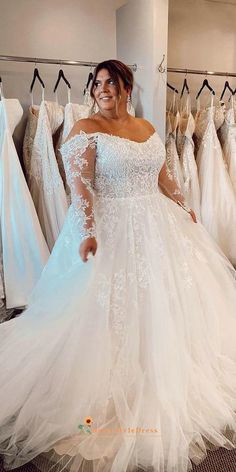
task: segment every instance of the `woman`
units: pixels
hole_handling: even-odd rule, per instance
[[[236,292],[235,271],[201,225],[192,210],[187,208],[179,190],[166,168],[164,146],[151,124],[142,119],[130,117],[125,107],[132,91],[133,77],[129,69],[119,61],[109,60],[98,65],[95,72],[91,93],[100,110],[90,119],[82,120],[76,124],[61,150],[72,195],[72,202],[65,224],[48,263],[34,292],[29,307],[20,318],[4,323],[0,330],[0,405],[0,444],[7,468],[19,466],[44,452],[49,462],[44,470],[49,470],[52,461],[54,470],[121,472],[143,470],[185,472],[205,457],[207,448],[223,446],[230,449],[236,445],[236,350],[234,341],[236,325]],[[159,192],[158,183],[169,198]]]

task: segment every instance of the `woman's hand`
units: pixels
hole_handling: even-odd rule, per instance
[[[79,253],[81,258],[83,262],[87,262],[88,260],[88,255],[91,251],[94,257],[95,253],[96,255],[97,247],[97,242],[95,238],[93,236],[92,238],[88,238],[81,243],[79,249]]]
[[[194,223],[197,223],[197,219],[194,211],[191,209],[189,212],[190,215]]]

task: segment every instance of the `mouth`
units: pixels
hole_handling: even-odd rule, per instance
[[[100,100],[107,101],[113,98],[109,96],[103,96],[105,97],[101,97]]]

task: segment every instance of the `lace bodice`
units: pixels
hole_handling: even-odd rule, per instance
[[[193,145],[192,138],[195,128],[195,121],[191,112],[189,115],[185,114],[184,113],[181,117],[180,115],[179,126],[176,141],[177,149],[180,156],[181,156],[185,142],[188,141],[192,143]]]
[[[79,149],[93,146],[96,147],[96,158],[95,173],[93,185],[93,192],[98,197],[120,198],[140,196],[156,192],[158,187],[157,184],[157,178],[159,171],[165,160],[165,150],[161,140],[156,132],[145,142],[141,143],[103,133],[99,133],[87,135],[83,131],[80,135],[76,135],[64,144],[61,148],[61,152],[67,168],[67,175],[71,172],[72,168],[68,169],[68,157]]]
[[[207,127],[209,123],[210,122],[214,123],[216,130],[218,130],[222,125],[224,121],[225,117],[225,107],[221,104],[217,106],[212,106],[205,109],[202,109],[198,111],[195,117],[195,133],[198,139],[202,139]]]
[[[88,134],[81,131],[66,142],[60,149],[64,162],[67,180],[70,187],[72,200],[71,211],[72,218],[80,228],[80,235],[82,239],[96,235],[95,228],[93,199],[112,199],[141,198],[158,192],[158,183],[168,196],[179,203],[184,203],[184,199],[179,188],[168,169],[165,160],[165,148],[160,138],[156,132],[145,141],[140,143],[124,138],[99,132]]]
[[[52,193],[55,188],[63,187],[63,184],[58,169],[53,146],[52,136],[62,124],[64,118],[63,111],[63,107],[54,102],[42,101],[39,110],[38,122],[31,152],[31,157],[30,174],[38,183],[38,185],[43,186],[48,193]]]
[[[174,138],[175,140],[180,117],[178,110],[176,114],[174,112],[169,111],[166,115],[166,139],[168,139],[171,134]]]
[[[27,176],[30,173],[31,161],[32,152],[33,144],[37,128],[38,119],[39,111],[39,106],[30,106],[28,113],[28,119],[25,132],[23,144],[23,156],[24,164]]]

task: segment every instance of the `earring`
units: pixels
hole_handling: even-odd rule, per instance
[[[128,95],[127,98],[127,109],[128,113],[130,113],[132,109],[132,104],[131,95]]]

